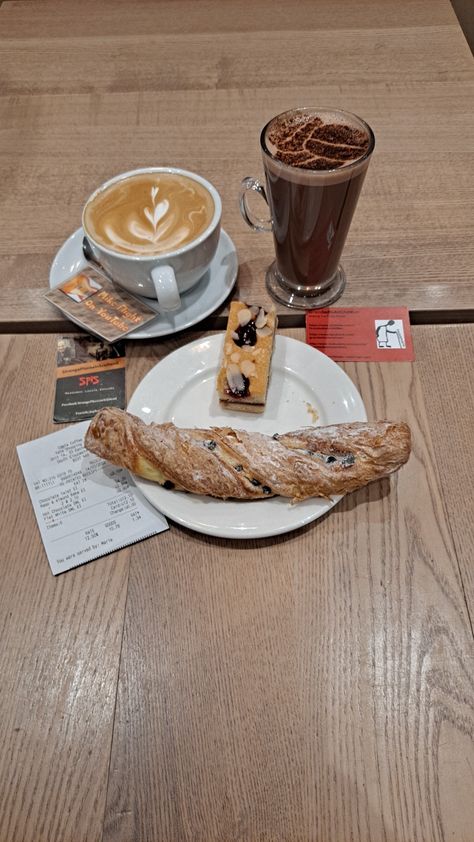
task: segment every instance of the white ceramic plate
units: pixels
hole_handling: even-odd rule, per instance
[[[328,357],[305,343],[282,336],[276,336],[270,384],[264,414],[253,414],[220,409],[215,386],[224,337],[223,333],[195,341],[170,354],[154,367],[139,384],[129,403],[128,410],[149,423],[171,421],[182,427],[229,426],[271,434],[284,432],[311,425],[323,426],[328,424],[367,420],[364,404],[355,386],[342,369]],[[255,501],[227,501],[165,489],[157,484],[135,477],[136,485],[156,508],[171,519],[198,532],[228,538],[261,538],[284,533],[298,528],[320,517],[337,503],[340,497],[331,500],[311,499],[295,504],[281,497]]]
[[[221,229],[218,247],[210,267],[198,284],[182,296],[183,304],[179,310],[171,313],[159,314],[157,318],[127,335],[127,339],[145,339],[163,337],[193,326],[216,310],[226,299],[235,285],[238,272],[238,261],[236,249],[231,239],[225,231]],[[78,272],[83,262],[82,244],[84,233],[82,226],[74,232],[59,249],[51,265],[49,282],[51,289]],[[142,298],[145,303],[158,311],[158,303],[152,299]]]

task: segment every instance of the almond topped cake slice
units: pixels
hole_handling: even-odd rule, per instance
[[[232,301],[224,341],[223,354],[217,378],[217,390],[222,407],[251,412],[263,412],[265,405],[270,373],[277,319],[274,309],[267,311],[262,307],[254,304],[250,305],[240,301]]]

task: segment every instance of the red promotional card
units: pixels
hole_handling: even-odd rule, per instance
[[[406,307],[383,308],[326,308],[309,312],[306,316],[306,342],[336,361],[374,362],[389,362],[414,361],[414,355],[408,311]]]

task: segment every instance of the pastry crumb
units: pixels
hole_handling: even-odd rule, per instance
[[[315,423],[319,420],[319,414],[317,410],[315,409],[313,405],[308,402],[305,402],[306,407],[308,412],[314,424]]]

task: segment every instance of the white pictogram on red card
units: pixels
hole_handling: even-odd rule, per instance
[[[399,319],[390,319],[388,320],[375,320],[375,326],[376,346],[380,349],[404,349],[406,346],[403,321]]]

